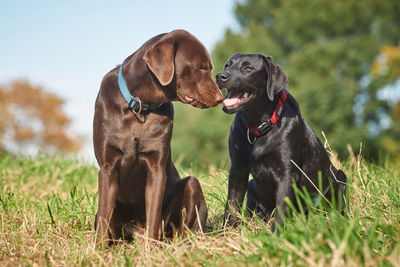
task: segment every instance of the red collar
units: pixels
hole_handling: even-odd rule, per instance
[[[282,92],[279,99],[276,107],[272,115],[268,121],[263,123],[258,126],[248,126],[246,123],[245,125],[248,131],[248,133],[250,132],[254,134],[254,135],[258,137],[264,135],[269,132],[272,128],[272,126],[278,122],[283,110],[284,103],[287,99],[287,96],[284,90],[280,91]]]

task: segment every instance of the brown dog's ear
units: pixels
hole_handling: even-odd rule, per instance
[[[168,85],[172,80],[174,76],[175,69],[174,64],[174,44],[173,40],[169,39],[161,39],[146,51],[143,57],[144,60],[150,69],[154,74],[163,86]]]
[[[261,55],[265,63],[268,76],[267,79],[267,84],[266,89],[268,97],[272,102],[273,100],[275,95],[281,91],[281,90],[285,89],[288,84],[288,80],[287,76],[282,70],[278,64],[274,61],[272,57],[268,56]]]

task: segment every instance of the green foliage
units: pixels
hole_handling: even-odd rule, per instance
[[[178,103],[174,103],[175,112],[173,136],[171,145],[173,158],[178,164],[184,167],[192,167],[203,169],[203,170],[212,165],[220,167],[226,166],[229,161],[227,145],[228,141],[228,136],[230,127],[233,117],[226,114],[219,107],[203,110],[196,109],[191,106]]]
[[[375,156],[379,153],[377,144],[378,140],[376,133],[382,130],[380,123],[383,115],[388,113],[388,103],[377,98],[377,91],[386,85],[374,80],[370,73],[371,65],[380,53],[380,47],[385,44],[394,44],[398,41],[400,29],[400,2],[395,0],[383,1],[374,0],[364,1],[351,0],[347,1],[334,0],[330,1],[311,0],[306,3],[300,0],[280,1],[249,0],[237,2],[235,13],[241,29],[237,32],[228,29],[224,37],[216,46],[212,53],[212,57],[216,72],[220,71],[228,58],[235,53],[262,53],[266,55],[272,55],[288,75],[289,79],[288,89],[298,100],[303,115],[315,131],[320,136],[321,130],[325,132],[333,148],[343,157],[345,153],[347,143],[356,148],[362,140],[372,145],[368,150],[369,156]]]
[[[381,55],[374,63],[371,72],[377,82],[384,84],[393,84],[394,87],[400,87],[400,44],[396,46],[383,46],[381,49]],[[392,125],[379,134],[377,144],[378,148],[384,148],[384,150],[390,152],[388,153],[396,162],[400,162],[400,147],[399,143],[400,131],[400,101],[395,99],[391,98],[390,114],[390,118],[392,122]]]

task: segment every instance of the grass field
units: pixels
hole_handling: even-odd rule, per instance
[[[227,172],[223,170],[212,170],[208,173],[194,173],[201,181],[209,209],[208,230],[204,233],[190,234],[185,238],[175,238],[169,241],[154,243],[138,235],[134,243],[122,243],[110,249],[95,249],[95,233],[93,229],[94,216],[97,208],[97,170],[96,166],[74,159],[46,155],[33,158],[5,155],[0,157],[0,266],[70,265],[151,266],[157,265],[170,266],[186,266],[213,265],[226,266],[236,265],[290,266],[400,266],[400,166],[389,166],[381,167],[367,163],[354,155],[343,165],[348,178],[348,192],[347,201],[350,207],[345,217],[332,210],[322,210],[317,207],[313,208],[307,217],[301,214],[293,215],[287,222],[279,237],[269,232],[270,225],[248,217],[243,211],[243,223],[235,229],[227,229],[224,235],[219,234],[222,224],[222,215],[226,199],[227,181]],[[182,176],[188,175],[191,171],[179,170]]]

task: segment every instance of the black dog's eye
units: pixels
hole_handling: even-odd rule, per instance
[[[230,67],[232,63],[231,61],[230,61],[226,63],[224,67],[226,69]]]
[[[240,69],[242,70],[240,71],[246,71],[248,72],[253,70],[254,68],[250,63],[249,61],[244,61],[241,65]]]

